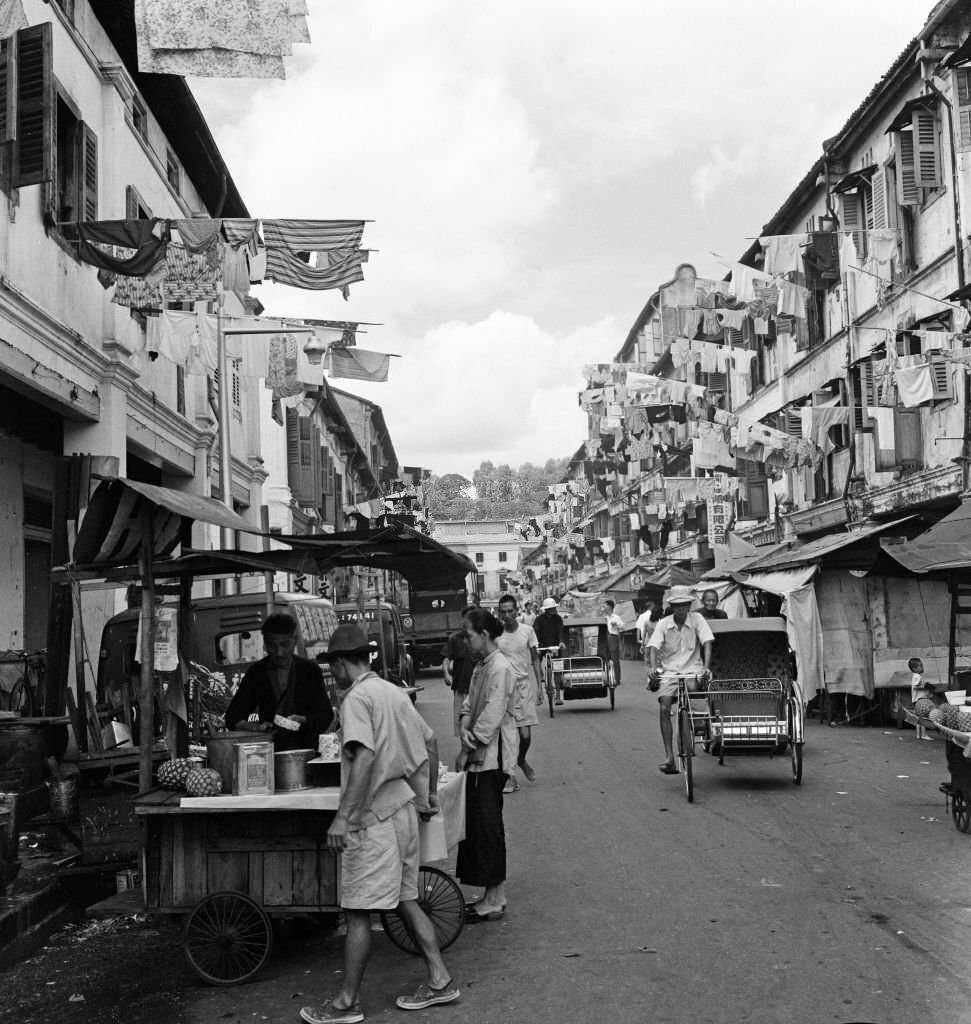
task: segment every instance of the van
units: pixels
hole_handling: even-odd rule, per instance
[[[192,602],[189,635],[190,672],[200,679],[201,709],[204,719],[209,713],[216,724],[247,669],[265,655],[260,628],[267,615],[267,597],[263,592],[201,599]],[[132,686],[132,694],[137,693],[137,674],[136,647],[138,635],[139,611],[133,608],[112,617],[103,628],[97,672],[97,704],[117,705],[126,681]],[[336,692],[325,655],[331,634],[339,622],[333,604],[329,600],[302,594],[274,593],[273,612],[290,614],[297,622],[297,655],[319,662],[331,702],[336,705]]]
[[[398,605],[384,601],[379,602],[371,601],[362,608],[356,603],[340,603],[335,606],[336,617],[341,624],[358,623],[367,634],[375,655],[372,665],[375,672],[397,685],[411,688],[415,687],[416,673],[404,618]]]

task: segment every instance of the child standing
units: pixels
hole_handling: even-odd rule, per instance
[[[911,706],[915,705],[920,698],[933,698],[934,689],[923,679],[924,667],[922,659],[914,657],[908,660],[908,667],[912,674],[911,681]],[[919,724],[916,728],[917,739],[931,740],[933,738],[928,736],[924,726]]]

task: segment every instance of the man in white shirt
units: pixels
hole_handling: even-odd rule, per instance
[[[606,618],[607,636],[607,646],[609,659],[613,667],[615,685],[619,685],[621,681],[620,638],[625,626],[623,619],[615,611],[615,604],[614,600],[606,599],[603,610]]]
[[[498,617],[504,631],[496,639],[497,646],[510,662],[516,680],[516,703],[512,709],[519,735],[518,766],[527,780],[534,781],[536,774],[526,758],[531,742],[531,727],[538,724],[536,703],[540,674],[537,638],[532,626],[522,624],[518,619],[518,609],[515,597],[506,593],[500,599],[498,605]],[[520,786],[514,773],[507,782],[503,793],[517,792]]]
[[[691,611],[694,595],[688,586],[673,586],[668,594],[667,603],[672,607],[672,615],[663,617],[658,623],[646,646],[650,678],[649,689],[658,693],[660,730],[667,760],[658,767],[666,774],[676,774],[671,717],[672,706],[678,696],[678,676],[688,676],[688,689],[697,689],[699,677],[710,677],[709,667],[714,636],[706,620],[698,613]]]

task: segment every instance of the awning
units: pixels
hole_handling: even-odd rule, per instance
[[[934,110],[938,107],[940,101],[935,96],[920,96],[906,102],[885,131],[884,134],[902,130],[911,124],[913,119],[913,113],[915,109]]]
[[[865,167],[854,170],[845,175],[833,186],[832,191],[836,193],[841,193],[849,191],[858,186],[859,184],[868,182],[878,167],[875,163]]]
[[[950,55],[944,63],[946,68],[954,68],[971,62],[971,35],[969,35],[953,54]]]
[[[749,566],[747,571],[754,571],[756,567],[761,572],[801,565],[817,561],[843,548],[859,542],[916,517],[906,516],[897,520],[860,527],[846,533],[830,534],[807,543],[770,554]]]
[[[235,531],[258,534],[262,531],[215,499],[121,478],[107,478],[99,484],[84,511],[71,559],[76,565],[95,566],[113,566],[138,563],[138,555],[145,513],[150,516],[153,529],[153,558],[164,558],[177,547],[184,522],[196,520]]]
[[[965,499],[960,506],[916,538],[899,544],[892,543],[888,540],[881,541],[882,550],[910,571],[917,573],[971,568],[971,500]]]
[[[767,572],[737,573],[734,577],[739,584],[760,589],[778,596],[784,597],[808,583],[812,578],[816,570],[814,566],[802,566],[797,568]]]

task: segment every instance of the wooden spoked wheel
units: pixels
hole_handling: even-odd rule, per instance
[[[262,907],[247,895],[233,891],[222,891],[207,896],[194,907],[185,925],[184,938],[184,951],[190,966],[206,982],[217,985],[233,985],[250,978],[265,964],[271,952],[273,934],[270,919]]]
[[[459,936],[465,924],[465,903],[461,888],[450,875],[434,867],[423,866],[419,869],[418,888],[418,904],[433,923],[440,950],[448,948]],[[390,940],[401,949],[412,954],[421,953],[420,947],[407,921],[398,911],[381,911],[382,925]]]

